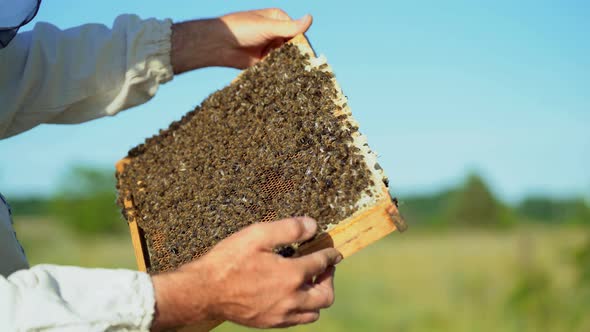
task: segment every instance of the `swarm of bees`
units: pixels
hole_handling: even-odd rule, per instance
[[[166,129],[129,152],[132,161],[119,176],[120,207],[125,196],[132,199],[138,223],[145,233],[152,271],[167,271],[202,255],[218,242],[235,232],[253,223],[270,221],[293,216],[306,215],[316,219],[322,231],[350,216],[360,208],[357,203],[362,195],[371,195],[369,187],[374,185],[370,172],[359,149],[353,145],[353,135],[358,129],[341,110],[347,105],[339,105],[332,73],[323,66],[310,66],[310,59],[291,44],[287,44],[271,52],[265,60],[243,72],[232,84],[210,95],[202,104]]]

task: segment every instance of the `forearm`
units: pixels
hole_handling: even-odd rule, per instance
[[[123,15],[117,18],[112,28],[97,24],[89,24],[74,28],[62,30],[48,23],[38,23],[32,31],[19,34],[7,48],[0,50],[0,99],[2,103],[0,110],[0,138],[8,137],[31,128],[41,123],[77,123],[115,114],[120,111],[145,102],[155,95],[159,85],[171,79],[173,74],[170,59],[171,22],[167,20],[161,21],[153,19],[143,20],[133,15]]]
[[[30,269],[18,271],[6,278],[0,277],[0,331],[18,331],[41,330],[45,331],[78,330],[115,330],[113,329],[147,331],[152,321],[154,309],[154,295],[153,288],[149,275],[139,272],[127,270],[89,269],[73,267],[49,265],[39,265]]]
[[[304,31],[311,25],[311,16],[306,16],[300,20],[292,21],[285,12],[277,9],[267,9],[263,10],[228,14],[218,18],[183,22],[174,24],[172,28],[172,43],[171,60],[175,75],[194,69],[210,66],[220,66],[244,69],[258,62],[273,48],[279,47],[287,40]]]
[[[193,266],[190,273],[186,273],[182,268],[173,272],[163,273],[152,276],[152,281],[154,286],[155,300],[155,313],[152,325],[152,331],[166,330],[172,328],[200,323],[207,321],[222,318],[215,315],[216,311],[214,303],[215,298],[212,292],[213,284],[213,279],[208,271],[207,267],[197,260],[192,264]]]
[[[176,23],[172,25],[171,50],[171,62],[175,75],[192,70],[212,66],[228,66],[227,51],[227,45],[231,45],[230,35],[224,23],[220,19],[214,18]]]

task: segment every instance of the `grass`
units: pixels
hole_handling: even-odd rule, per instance
[[[62,225],[49,219],[27,219],[15,218],[15,228],[19,240],[24,248],[31,265],[46,263],[65,265],[74,265],[86,267],[124,268],[137,269],[129,234],[121,234],[105,236],[98,235],[94,236],[78,236]]]
[[[575,275],[569,259],[572,251],[582,243],[585,233],[576,227],[545,228],[538,226],[527,226],[510,230],[494,231],[475,230],[454,232],[449,231],[441,232],[411,230],[402,235],[394,234],[347,259],[338,266],[336,280],[337,300],[333,307],[322,312],[322,317],[317,324],[293,328],[292,331],[417,331],[537,331],[541,325],[543,331],[584,331],[589,326],[575,328],[570,325],[569,312],[575,305],[572,294],[577,294],[573,284]],[[131,244],[127,234],[79,238],[50,220],[16,220],[17,232],[32,264],[49,263],[100,267],[135,268]],[[512,306],[510,299],[516,286],[531,271],[540,271],[550,282],[533,292],[533,302],[542,302],[545,297],[537,299],[536,295],[547,292],[552,308],[548,314],[541,304]],[[215,331],[249,331],[247,329],[226,323]]]

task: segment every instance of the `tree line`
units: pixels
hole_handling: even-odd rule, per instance
[[[400,210],[411,226],[428,227],[460,226],[465,227],[507,227],[520,223],[572,224],[590,224],[590,205],[582,197],[556,198],[540,195],[530,196],[514,204],[505,203],[496,196],[482,177],[474,173],[467,176],[464,182],[454,187],[433,194],[413,195],[398,198],[400,203]],[[112,171],[103,169],[77,166],[69,170],[62,180],[57,193],[49,197],[23,197],[9,200],[16,218],[23,216],[49,216],[64,223],[80,233],[101,233],[118,232],[125,229],[125,224],[115,203],[116,198],[115,179]]]
[[[550,196],[539,194],[528,196],[516,203],[509,204],[497,198],[483,178],[472,172],[459,186],[428,195],[417,195],[400,198],[400,209],[411,224],[422,226],[447,226],[505,227],[521,223],[570,224],[585,224],[590,225],[590,204],[582,197],[556,198]]]

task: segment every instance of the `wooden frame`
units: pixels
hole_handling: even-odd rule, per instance
[[[370,244],[382,238],[395,230],[404,231],[406,226],[397,208],[395,201],[391,199],[388,189],[385,184],[379,183],[382,193],[381,198],[373,205],[357,212],[314,240],[299,247],[299,253],[304,254],[313,252],[323,248],[333,247],[339,250],[345,259]],[[127,219],[138,268],[141,271],[146,271],[149,264],[149,258],[145,238],[142,230],[137,223],[133,202],[126,198],[123,203],[127,212]],[[207,321],[197,325],[184,328],[180,331],[189,332],[208,332],[223,322],[219,321]],[[311,46],[304,35],[298,35],[289,42],[302,46],[311,55],[315,55]],[[122,173],[126,165],[130,163],[131,159],[125,158],[116,163],[116,173]]]

